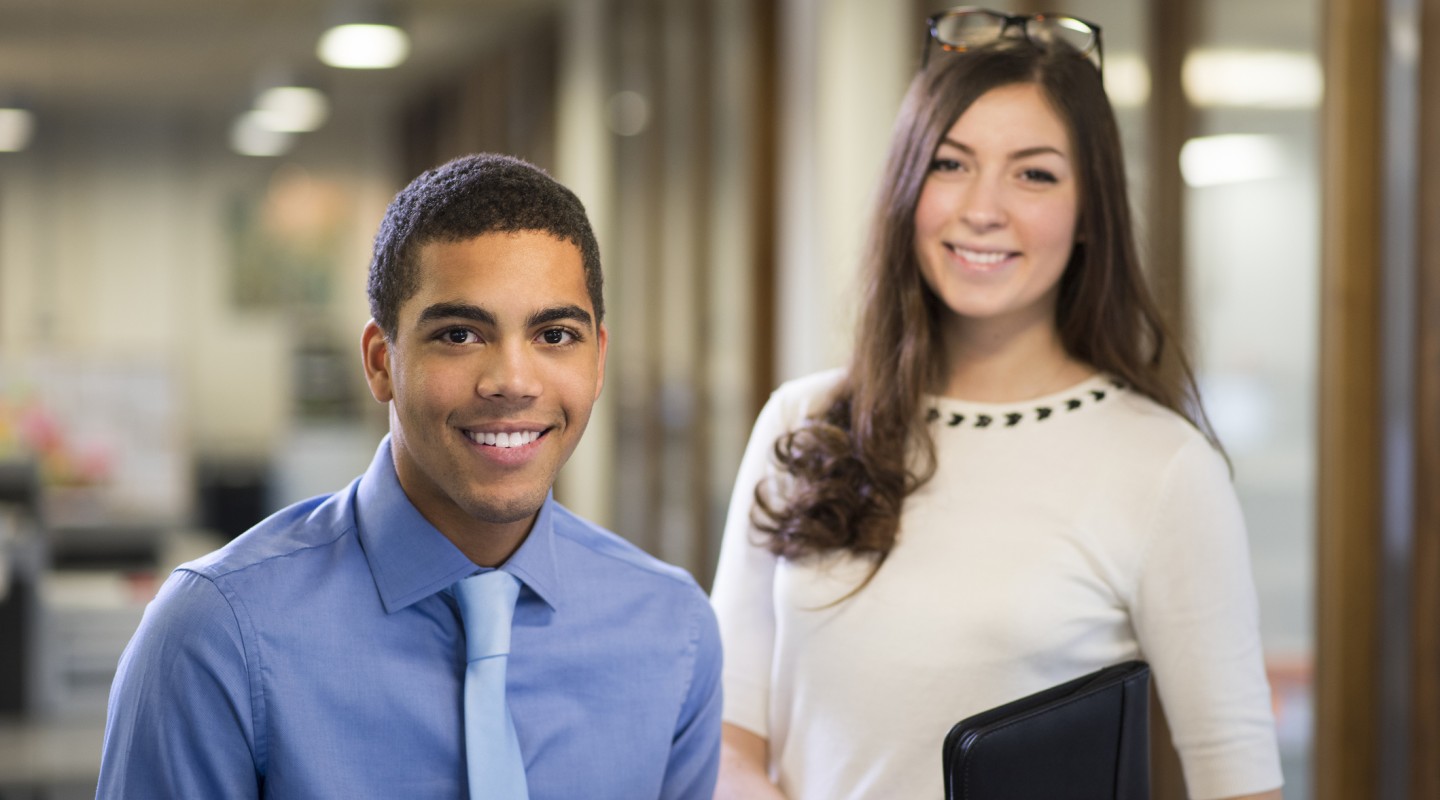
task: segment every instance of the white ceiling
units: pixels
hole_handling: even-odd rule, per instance
[[[44,115],[190,113],[205,117],[231,117],[247,108],[267,75],[289,73],[337,94],[400,94],[470,61],[514,26],[533,19],[555,5],[554,0],[406,0],[398,4],[398,18],[412,37],[412,55],[405,65],[389,71],[339,70],[322,65],[315,56],[315,43],[332,15],[329,0],[3,0],[0,4],[0,105],[15,101],[33,108],[43,121]]]
[[[211,136],[248,108],[265,83],[284,73],[328,91],[335,103],[335,122],[316,137],[342,136],[347,108],[403,101],[419,89],[474,62],[518,25],[535,23],[561,4],[561,0],[394,0],[398,19],[412,36],[412,56],[400,69],[383,71],[340,70],[323,66],[314,55],[316,41],[334,15],[334,3],[357,0],[0,0],[0,105],[20,104],[35,110],[40,131],[73,125],[106,126],[160,120]],[[1199,38],[1209,46],[1264,46],[1308,50],[1316,46],[1318,0],[1280,0],[1260,4],[1249,0],[1199,0]],[[1148,3],[1167,0],[1072,0],[1072,6],[1107,25],[1107,42],[1115,52],[1141,50],[1143,27],[1136,24]]]

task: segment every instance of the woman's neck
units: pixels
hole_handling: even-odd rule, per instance
[[[1065,350],[1055,326],[1049,322],[1015,325],[1004,319],[978,321],[955,318],[947,328],[945,336],[947,368],[946,382],[941,393],[949,397],[971,401],[1004,403],[1031,399],[1061,391],[1095,374],[1092,367],[1075,359]]]

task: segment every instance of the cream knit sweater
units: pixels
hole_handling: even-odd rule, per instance
[[[1190,794],[1198,800],[1268,790],[1282,783],[1244,524],[1224,461],[1186,420],[1099,375],[1052,397],[1000,406],[929,397],[929,415],[938,453],[938,471],[930,482],[906,500],[898,543],[872,583],[847,601],[831,606],[864,578],[870,563],[839,555],[790,563],[767,553],[750,521],[754,487],[763,479],[785,486],[789,476],[776,474],[770,454],[777,437],[823,407],[842,374],[836,370],[786,384],[775,392],[758,420],[736,481],[712,596],[725,646],[725,720],[769,739],[772,774],[791,800],[921,800],[942,797],[940,743],[959,719],[1109,664],[1135,658],[1148,660],[1182,758]]]

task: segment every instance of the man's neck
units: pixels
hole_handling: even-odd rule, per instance
[[[492,523],[472,521],[460,530],[454,530],[455,526],[437,526],[446,537],[468,558],[478,566],[497,567],[509,559],[527,539],[539,512],[527,519],[511,523]]]

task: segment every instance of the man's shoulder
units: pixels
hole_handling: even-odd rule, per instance
[[[557,538],[579,548],[615,573],[617,578],[652,580],[662,586],[668,585],[683,593],[702,592],[689,572],[677,566],[662,561],[614,532],[579,516],[556,502],[554,531]]]
[[[283,559],[321,550],[354,531],[354,517],[351,499],[352,487],[332,494],[317,496],[295,503],[272,514],[221,548],[180,567],[214,580]]]

